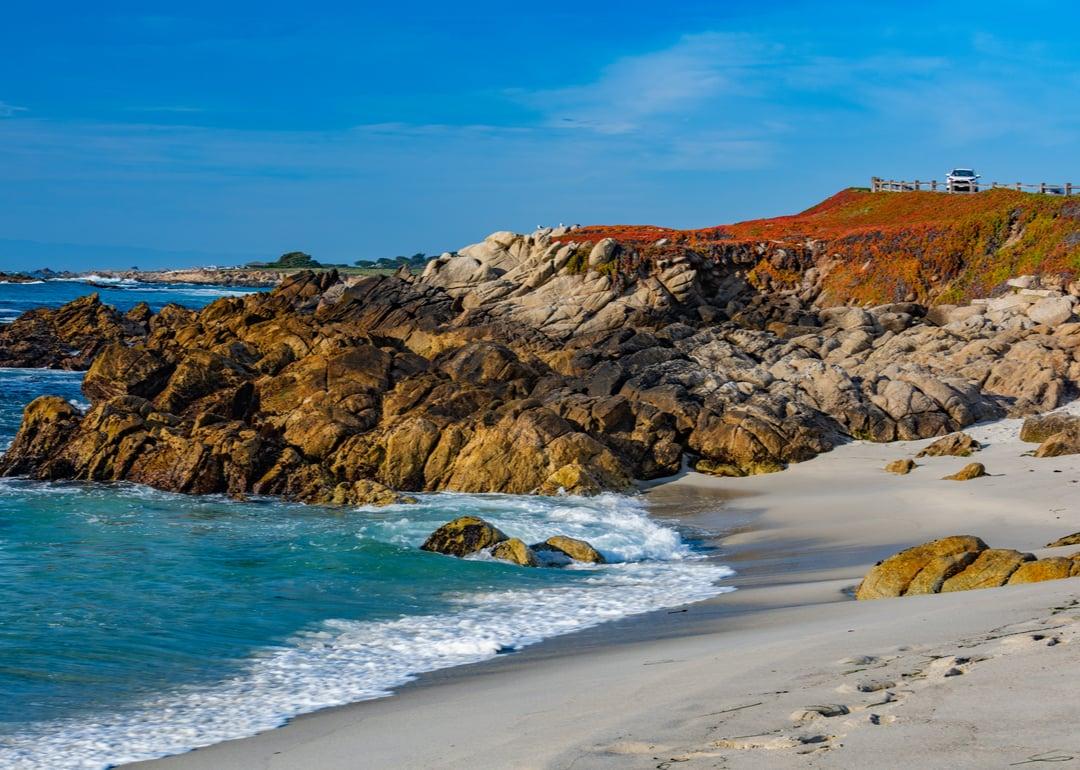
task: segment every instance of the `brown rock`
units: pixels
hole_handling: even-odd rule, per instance
[[[84,379],[82,386],[83,392],[94,401],[103,401],[119,396],[130,395],[149,398],[157,394],[166,383],[174,367],[144,347],[133,348],[118,344],[107,347],[95,359]]]
[[[508,539],[506,535],[497,528],[480,518],[469,516],[463,516],[443,525],[433,532],[421,546],[422,550],[431,551],[461,557],[480,551]]]
[[[1036,443],[1042,443],[1052,436],[1064,431],[1080,429],[1080,417],[1068,414],[1052,413],[1053,414],[1037,415],[1025,419],[1020,432],[1020,439],[1025,442]]]
[[[1068,429],[1047,437],[1034,452],[1034,457],[1055,457],[1080,453],[1080,430]]]
[[[906,590],[903,595],[911,595],[939,593],[944,582],[969,566],[977,558],[978,553],[974,551],[969,551],[963,553],[937,557],[930,561],[919,571]]]
[[[538,563],[536,556],[532,549],[521,540],[517,538],[511,538],[498,543],[492,547],[490,552],[493,558],[513,563],[522,566],[537,567]]]
[[[1034,555],[1007,549],[987,549],[982,551],[974,561],[962,571],[944,581],[941,586],[941,593],[994,587],[1004,585],[1021,564],[1034,560]]]
[[[416,498],[403,495],[379,483],[365,479],[352,482],[342,482],[335,487],[329,502],[334,505],[346,505],[383,506],[404,503],[417,503]]]
[[[943,477],[944,480],[953,480],[964,481],[982,477],[987,475],[985,468],[982,463],[969,463],[956,473]]]
[[[31,474],[41,470],[45,465],[63,446],[77,427],[81,419],[79,411],[64,399],[54,396],[42,396],[35,399],[26,406],[19,430],[8,451],[0,459],[0,475],[12,475]]]
[[[912,582],[923,568],[938,559],[985,551],[987,547],[983,541],[974,536],[952,536],[907,549],[884,560],[871,569],[856,591],[856,598],[862,600],[901,596],[908,590]]]
[[[147,333],[145,313],[133,309],[128,317],[100,302],[98,293],[91,293],[56,309],[40,308],[26,312],[10,324],[0,326],[0,367],[42,367],[84,370],[104,347],[112,343],[133,344],[143,339]]]
[[[1031,583],[1070,577],[1074,563],[1071,559],[1060,557],[1050,557],[1022,563],[1011,575],[1008,580],[1008,584]]]
[[[935,441],[919,452],[916,457],[931,456],[969,456],[974,452],[980,450],[982,445],[966,433],[959,432],[947,435]]]
[[[903,458],[891,462],[884,467],[885,471],[899,475],[907,475],[917,466],[913,460],[909,458]]]
[[[580,463],[572,463],[563,466],[551,474],[540,487],[539,493],[543,495],[556,495],[561,494],[591,496],[599,494],[603,489]]]
[[[543,542],[532,546],[533,551],[540,551],[555,552],[575,561],[597,564],[606,564],[606,559],[592,545],[585,541],[565,536],[553,536]]]
[[[1047,544],[1045,547],[1050,548],[1076,545],[1080,544],[1080,532],[1065,536]]]

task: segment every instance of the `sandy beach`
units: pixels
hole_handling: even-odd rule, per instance
[[[645,490],[656,517],[675,517],[716,537],[717,559],[738,571],[728,582],[740,590],[678,610],[644,615],[553,640],[490,662],[429,675],[394,696],[303,716],[274,731],[137,766],[158,768],[428,768],[903,767],[1003,767],[1042,761],[1080,762],[1080,749],[1072,728],[1080,708],[1066,698],[1045,696],[1080,659],[1080,581],[1068,580],[959,593],[855,603],[850,593],[873,563],[907,546],[950,534],[975,534],[994,546],[1066,555],[1077,548],[1043,549],[1046,543],[1080,528],[1073,499],[1080,469],[1076,456],[1046,459],[1024,456],[1035,446],[1018,441],[1019,420],[1000,420],[968,430],[986,446],[977,457],[991,475],[965,483],[942,480],[969,460],[955,457],[923,458],[910,476],[894,476],[881,470],[891,460],[912,456],[929,441],[882,444],[854,442],[778,474],[724,480],[690,473]]]

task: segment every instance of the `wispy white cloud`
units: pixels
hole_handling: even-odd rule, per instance
[[[203,107],[187,105],[162,105],[158,106],[131,106],[126,108],[126,111],[137,113],[153,113],[166,114],[170,113],[181,114],[189,114],[202,113],[206,111]]]
[[[12,105],[0,100],[0,118],[10,118],[21,112],[27,112],[28,108]]]
[[[610,134],[620,134],[648,128],[654,119],[682,115],[716,105],[723,97],[744,94],[756,88],[754,70],[780,52],[780,47],[749,35],[712,32],[685,36],[669,48],[621,58],[604,68],[596,79],[588,83],[514,94],[519,100],[540,111],[552,127],[582,128]]]

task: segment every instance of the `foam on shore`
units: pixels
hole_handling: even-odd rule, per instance
[[[281,725],[292,716],[332,706],[386,696],[424,672],[477,662],[551,638],[631,615],[696,601],[734,589],[715,585],[733,572],[694,553],[676,532],[649,518],[640,500],[612,494],[593,498],[531,498],[502,495],[423,495],[420,506],[392,506],[368,517],[356,536],[414,548],[431,529],[431,507],[437,506],[439,518],[469,512],[486,517],[509,534],[531,541],[557,532],[588,538],[614,563],[602,566],[579,565],[574,580],[540,587],[457,592],[447,596],[449,610],[380,621],[328,619],[291,637],[283,646],[260,649],[238,675],[211,686],[186,686],[107,713],[35,723],[0,738],[0,766],[12,768],[98,768],[162,756],[253,734]],[[36,484],[36,494],[56,493],[61,487]],[[140,493],[152,498],[163,494],[143,489]]]

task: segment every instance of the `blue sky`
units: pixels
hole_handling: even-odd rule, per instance
[[[872,175],[937,178],[953,165],[975,165],[989,180],[1080,182],[1080,54],[1074,42],[1080,10],[1065,2],[705,2],[385,3],[103,2],[20,3],[5,9],[0,48],[0,269],[226,263],[302,249],[327,262],[454,249],[497,229],[529,230],[541,223],[646,223],[692,227],[793,212]]]

